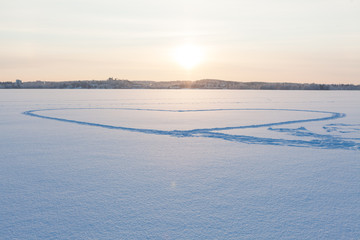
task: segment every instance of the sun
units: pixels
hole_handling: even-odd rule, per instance
[[[197,65],[201,63],[203,60],[204,53],[202,48],[198,46],[190,44],[187,44],[176,47],[174,51],[174,59],[183,67],[188,70],[193,68]]]

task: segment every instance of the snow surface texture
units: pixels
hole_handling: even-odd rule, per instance
[[[194,90],[0,90],[0,239],[360,239],[360,164],[359,149],[360,129],[359,92],[251,91]]]

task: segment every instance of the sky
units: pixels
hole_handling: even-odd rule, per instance
[[[345,83],[360,84],[360,0],[246,0],[151,0],[100,0],[0,0],[0,81],[14,81],[18,79],[25,81],[103,80],[112,77],[120,79],[164,81],[210,79],[218,79],[236,81],[290,82],[317,83]],[[185,45],[190,45],[202,50],[202,57],[196,66],[187,69],[174,58],[175,49]]]

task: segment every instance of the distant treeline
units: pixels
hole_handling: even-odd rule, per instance
[[[212,79],[206,79],[195,81],[164,81],[160,82],[152,81],[132,81],[109,78],[108,80],[94,80],[72,81],[52,82],[46,81],[23,82],[20,80],[16,80],[16,82],[0,82],[0,88],[10,88],[33,89],[185,89],[245,89],[268,90],[360,90],[360,85],[346,84],[320,84],[310,83],[312,84],[304,83],[283,83],[275,82],[277,83],[261,82],[244,82],[228,81]]]

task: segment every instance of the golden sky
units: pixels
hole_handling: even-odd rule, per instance
[[[166,81],[179,80],[196,80],[206,78],[241,81],[344,83],[360,84],[360,0],[304,0],[300,1],[284,0],[183,0],[179,1],[165,0],[128,0],[12,0],[2,1],[0,11],[0,81],[12,81],[19,79],[26,81],[42,80],[47,81],[104,79],[111,77],[122,79]],[[190,44],[190,56],[183,57],[182,64],[175,52]],[[192,65],[183,63],[192,59],[196,50],[201,50],[201,59]]]

